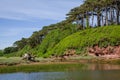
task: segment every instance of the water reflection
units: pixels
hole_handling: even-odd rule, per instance
[[[71,79],[69,80],[120,80],[120,70],[85,70],[87,71],[82,71],[69,73],[69,79],[67,80]]]
[[[120,80],[120,65],[116,65],[102,64],[88,64],[88,68],[84,70],[76,69],[78,68],[74,67],[74,70],[70,71],[72,70],[66,71],[68,72],[64,71],[58,71],[56,72],[57,71],[49,72],[36,72],[26,73],[22,72],[21,74],[21,72],[17,73],[12,73],[0,74],[0,80]]]
[[[120,69],[120,65],[107,64],[88,64],[88,69],[91,70],[119,70]]]
[[[120,70],[103,70],[105,71],[101,70],[83,70],[83,71],[67,72],[46,72],[30,73],[21,73],[5,74],[1,74],[0,76],[0,80],[120,80]]]

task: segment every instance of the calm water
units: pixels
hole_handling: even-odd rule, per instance
[[[0,80],[120,80],[120,67],[119,65],[115,65],[101,64],[90,64],[86,70],[75,70],[77,69],[70,71],[60,71],[44,72],[32,72],[28,73],[22,72],[12,73],[8,73],[0,74]]]

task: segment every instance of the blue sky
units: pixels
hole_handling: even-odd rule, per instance
[[[38,31],[38,30],[42,29],[43,26],[45,26],[59,22],[65,19],[66,16],[65,16],[70,10],[71,9],[82,4],[82,0],[0,0],[0,49],[4,49],[5,47],[12,46],[12,45],[15,41],[19,40],[23,37],[27,38],[31,36],[34,31]]]

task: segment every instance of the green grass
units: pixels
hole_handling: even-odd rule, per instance
[[[11,65],[21,64],[25,64],[32,63],[30,61],[22,60],[22,57],[0,57],[0,64],[2,65],[6,65],[10,66]],[[40,61],[41,62],[45,62],[49,61],[49,59],[45,59],[41,57],[37,58],[34,59],[39,62]]]
[[[19,63],[20,63],[21,59],[20,57],[0,57],[0,64],[4,65],[3,64],[7,65],[11,65],[14,64],[12,65]]]
[[[14,66],[0,67],[0,73],[5,73],[20,72],[43,72],[44,70],[44,72],[59,71],[72,71],[85,69],[87,66],[83,64],[73,63],[75,64],[46,64],[32,65],[28,65]]]
[[[52,54],[53,53],[58,55],[63,54],[66,49],[72,49],[70,48],[75,49],[80,53],[77,54],[81,54],[82,52],[85,53],[87,47],[90,47],[94,45],[99,45],[101,47],[105,47],[109,45],[113,46],[118,45],[120,45],[120,34],[119,36],[120,32],[120,26],[105,26],[107,27],[103,27],[88,29],[81,31],[75,33],[61,40],[53,49],[48,52],[48,54]]]
[[[48,51],[52,50],[55,46],[57,44],[63,39],[69,35],[71,35],[71,34],[76,32],[77,30],[76,29],[76,25],[72,24],[67,24],[69,25],[65,25],[65,27],[61,28],[58,27],[57,29],[53,30],[52,30],[46,35],[41,44],[40,44],[34,48],[32,48],[28,45],[27,45],[22,49],[17,52],[8,54],[7,55],[3,55],[8,57],[15,56],[20,56],[27,52],[33,53],[32,54],[40,57],[44,57],[44,55],[48,55],[47,57],[51,55],[52,54],[47,54],[48,52]]]
[[[62,29],[57,29],[50,32],[45,38],[42,42],[41,45],[37,46],[34,50],[35,52],[35,49],[37,54],[38,52],[38,56],[41,56],[48,55],[48,56],[52,54],[47,54],[48,52],[54,48],[56,44],[58,44],[61,40],[70,35],[71,35],[71,34],[76,32],[76,26],[74,25],[68,25],[66,26]]]
[[[95,45],[99,45],[101,47],[105,47],[109,45],[111,46],[120,45],[120,24],[119,26],[115,25],[111,26],[107,26],[95,28],[92,28],[78,31],[76,30],[76,26],[74,25],[68,25],[62,29],[57,29],[53,30],[46,35],[41,44],[37,46],[34,48],[29,48],[31,47],[27,45],[21,50],[16,53],[8,54],[10,55],[4,55],[7,56],[18,56],[22,55],[27,52],[30,52],[35,55],[41,57],[48,57],[52,55],[52,54],[59,55],[63,54],[66,50],[67,49],[75,49],[77,54],[79,54],[83,56],[83,55],[86,56],[87,54],[87,48]]]

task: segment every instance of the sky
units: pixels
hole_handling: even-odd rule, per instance
[[[70,10],[71,9],[75,7],[80,6],[81,3],[82,5],[82,0],[0,0],[0,49],[3,49],[7,47],[12,46],[15,41],[21,40],[22,37],[27,38],[31,36],[34,31],[38,31],[42,29],[43,26],[48,26],[46,25],[54,24],[63,20],[65,20],[66,15]]]

